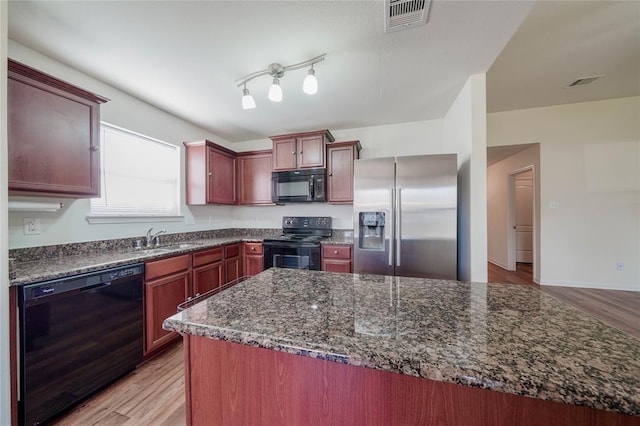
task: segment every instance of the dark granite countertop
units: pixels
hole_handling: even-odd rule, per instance
[[[466,283],[454,281],[333,273],[285,269],[269,269],[171,317],[164,322],[165,329],[349,364],[531,397],[640,416],[640,341],[532,287],[507,284]]]
[[[94,251],[66,256],[46,257],[39,260],[20,262],[16,262],[12,273],[16,276],[10,280],[10,286],[22,285],[55,279],[115,267],[158,259],[165,257],[172,256],[244,241],[253,242],[258,242],[274,234],[260,235],[239,235],[214,238],[208,238],[185,241],[185,247],[177,247],[178,243],[167,243],[164,248],[148,250],[120,249],[106,249],[102,251]]]

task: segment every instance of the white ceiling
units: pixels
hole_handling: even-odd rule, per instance
[[[640,95],[640,0],[625,1],[539,1],[487,73],[487,110],[491,112],[607,99]],[[576,79],[599,75],[603,76],[590,85],[567,87]]]
[[[578,95],[557,96],[572,79],[600,73],[607,75],[592,85],[576,89],[591,96],[612,97],[638,95],[631,72],[639,70],[639,34],[638,2],[546,1],[538,3],[498,60],[494,62],[534,4],[527,1],[465,1],[433,0],[427,26],[388,34],[384,32],[384,1],[264,1],[84,1],[11,1],[9,5],[9,38],[80,70],[231,141],[244,141],[280,134],[326,128],[333,130],[442,118],[470,74],[488,72],[488,109],[493,111],[583,100]],[[255,110],[241,110],[241,90],[234,85],[239,78],[267,67],[272,61],[288,65],[308,59],[326,52],[326,60],[315,66],[320,88],[316,96],[303,95],[300,87],[307,70],[289,71],[281,81],[285,99],[279,104],[269,102],[265,95],[271,79],[264,75],[248,84],[258,106]],[[624,80],[626,89],[614,91],[607,86],[593,95],[591,91],[609,80]]]

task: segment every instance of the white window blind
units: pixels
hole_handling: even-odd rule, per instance
[[[101,198],[91,199],[91,216],[129,217],[134,216],[180,216],[180,154],[179,147],[105,123],[101,123]]]

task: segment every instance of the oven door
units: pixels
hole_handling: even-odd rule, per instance
[[[296,269],[321,270],[320,252],[320,248],[319,244],[301,244],[297,243],[293,244],[289,242],[263,242],[264,254],[264,270],[268,269],[272,267]]]

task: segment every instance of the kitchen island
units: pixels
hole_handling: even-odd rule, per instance
[[[283,269],[269,269],[166,320],[163,327],[185,334],[187,411],[188,424],[423,424],[433,422],[447,424],[640,424],[640,341],[536,289],[508,284],[490,284]]]

